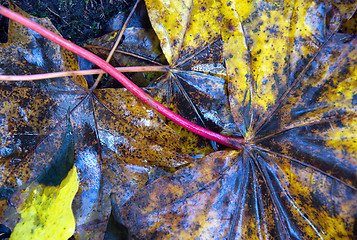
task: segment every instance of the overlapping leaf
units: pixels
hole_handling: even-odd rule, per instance
[[[357,3],[333,1],[329,2],[311,1],[223,1],[216,5],[198,1],[162,1],[161,5],[153,1],[147,1],[152,23],[160,39],[165,54],[171,64],[175,64],[183,53],[192,54],[190,46],[182,52],[191,40],[184,40],[190,33],[190,29],[202,29],[204,37],[209,26],[217,32],[217,23],[205,24],[209,22],[199,10],[218,22],[223,41],[223,53],[228,75],[227,85],[230,107],[237,129],[247,140],[243,151],[226,151],[213,153],[193,164],[188,168],[179,170],[173,176],[159,179],[136,194],[122,207],[117,204],[122,220],[132,234],[140,239],[335,239],[353,239],[356,222],[357,185],[356,138],[357,104],[356,39],[354,35],[338,34],[339,26],[353,15]],[[198,45],[204,45],[200,38],[199,31],[194,31]],[[203,82],[201,89],[206,88]]]
[[[146,1],[150,19],[154,23],[153,27],[159,37],[163,51],[170,65],[169,73],[163,76],[157,81],[150,84],[151,90],[151,94],[174,111],[189,120],[208,129],[226,134],[237,135],[241,135],[236,130],[235,125],[230,110],[225,86],[226,70],[224,63],[222,48],[223,43],[220,33],[220,24],[217,6],[220,4],[215,1],[201,1],[194,3],[191,1],[168,1],[160,3],[156,1]],[[186,133],[186,139],[192,139],[195,137]],[[171,126],[179,131],[181,129],[173,124]],[[196,137],[199,146],[203,141]],[[211,146],[217,150],[215,143]]]
[[[22,204],[15,209],[21,216],[20,220],[16,225],[11,235],[11,239],[20,239],[26,236],[31,239],[48,239],[52,238],[61,239],[68,239],[74,234],[75,228],[75,221],[72,209],[72,201],[78,190],[79,183],[76,168],[74,164],[74,145],[72,128],[68,117],[65,136],[62,144],[53,158],[51,163],[43,170],[40,176],[23,191],[17,191],[18,198],[22,200]]]
[[[352,34],[357,34],[357,13],[355,12],[353,16],[346,22],[343,23],[341,27],[340,32]]]
[[[189,157],[181,154],[178,135],[161,120],[153,110],[144,105],[128,91],[124,89],[112,89],[89,91],[83,77],[53,79],[33,82],[1,83],[0,104],[1,133],[0,190],[0,222],[13,228],[20,218],[14,207],[22,204],[21,192],[41,175],[42,171],[50,167],[65,138],[66,128],[66,115],[69,113],[73,130],[75,161],[79,179],[79,190],[74,200],[73,207],[76,223],[76,237],[80,239],[102,238],[111,209],[110,202],[110,192],[116,190],[116,201],[124,202],[137,190],[144,186],[149,178],[149,172],[154,166],[167,168],[176,167],[191,161]],[[29,74],[79,69],[76,60],[72,54],[34,32],[10,20],[9,35],[9,42],[0,46],[0,74]],[[18,12],[56,32],[47,19],[41,20],[30,16],[13,6]]]
[[[169,73],[150,85],[150,87],[157,88],[152,94],[180,115],[193,122],[206,128],[219,132],[224,132],[232,134],[236,134],[225,89],[225,82],[226,70],[223,64],[222,44],[223,44],[220,34],[220,25],[217,5],[216,1],[199,1],[195,3],[191,1],[167,1],[163,2],[151,1],[146,1],[150,19],[157,34],[161,42],[161,46],[166,57],[170,65]]]
[[[166,60],[162,53],[159,43],[154,31],[152,29],[148,29],[135,27],[130,27],[125,30],[125,34],[123,36],[123,40],[114,54],[110,64],[117,67],[122,66],[122,67],[133,66],[142,66],[153,65],[153,63],[165,64]],[[86,48],[104,59],[106,59],[118,36],[118,31],[114,31],[99,38],[89,40],[87,43]],[[158,78],[161,74],[159,73],[147,72],[141,73],[126,73],[136,85],[143,87],[147,86],[151,80]]]
[[[183,21],[166,39],[162,39],[163,34],[158,36],[162,43],[167,41],[169,45],[162,45],[164,52],[169,51],[176,56],[165,55],[169,62],[168,73],[163,75],[158,81],[151,82],[148,90],[153,97],[180,115],[197,124],[214,131],[234,134],[235,126],[230,111],[227,97],[224,90],[225,81],[222,77],[227,73],[223,65],[222,41],[219,35],[219,25],[204,12],[196,11],[202,14],[196,18],[203,17],[218,30],[213,32],[207,24],[200,29],[200,34],[196,33],[197,26],[192,25],[196,28],[186,28],[188,21]],[[117,49],[148,59],[144,62],[133,57],[118,53],[114,54],[114,59],[111,63],[116,66],[119,62],[119,66],[152,65],[154,60],[162,64],[167,64],[162,58],[162,54],[158,40],[152,29],[128,28],[124,34],[125,38]],[[180,134],[182,147],[185,152],[197,157],[201,157],[213,151],[210,141],[193,134],[172,122],[167,123]],[[105,58],[107,54],[104,54],[103,49],[109,49],[114,43],[117,32],[113,32],[100,38],[89,41],[86,47],[95,53]],[[135,73],[134,81],[142,85],[143,81],[138,80],[137,76],[143,73]],[[177,8],[180,14],[185,12],[187,8]],[[212,2],[202,3],[202,8],[208,4],[215,4]],[[205,105],[208,101],[211,105]],[[205,88],[200,87],[204,84]],[[178,45],[173,46],[176,42]]]

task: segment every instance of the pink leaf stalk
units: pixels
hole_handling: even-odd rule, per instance
[[[144,102],[163,115],[181,126],[201,136],[232,148],[238,149],[242,149],[243,138],[234,138],[226,136],[213,132],[195,124],[185,119],[171,111],[155,100],[113,67],[105,61],[92,53],[61,37],[32,21],[0,5],[0,14],[29,28],[74,53],[77,54],[93,63],[112,76],[121,83],[134,94]]]
[[[48,73],[28,75],[0,75],[0,81],[32,81],[44,79],[55,78],[67,76],[89,75],[98,74],[102,74],[107,73],[101,69],[90,69],[88,70],[67,71]],[[135,66],[131,67],[116,67],[115,69],[119,71],[120,72],[167,72],[167,67],[169,66]]]

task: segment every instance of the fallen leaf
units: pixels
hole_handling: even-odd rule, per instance
[[[236,134],[234,121],[231,114],[227,96],[225,92],[225,80],[221,78],[194,71],[176,71],[171,68],[169,73],[164,75],[156,81],[151,83],[147,89],[150,91],[150,95],[176,113],[193,122],[212,131],[227,134]],[[198,158],[202,157],[218,149],[219,145],[192,133],[171,121],[166,121],[168,125],[180,134],[181,144],[184,152],[189,154]]]
[[[11,239],[20,239],[24,236],[28,236],[31,239],[68,239],[74,234],[75,228],[75,221],[72,210],[72,202],[79,186],[76,168],[74,164],[74,148],[72,127],[68,118],[66,133],[62,144],[52,161],[36,180],[29,185],[24,191],[20,191],[20,195],[25,199],[21,205],[16,209],[21,215],[20,221],[16,225],[11,235]]]
[[[357,59],[357,38],[352,35],[338,33],[341,23],[349,19],[356,10],[356,2],[284,1],[225,1],[218,3],[211,1],[146,1],[153,27],[158,35],[163,50],[170,64],[175,65],[183,55],[191,56],[198,47],[207,44],[205,37],[210,31],[221,35],[223,40],[223,56],[228,76],[227,80],[229,104],[237,129],[246,139],[243,151],[225,151],[215,152],[178,171],[173,176],[160,178],[136,193],[122,206],[113,202],[117,220],[127,226],[131,236],[141,239],[353,239],[355,232],[357,210],[357,164],[355,155],[357,151],[356,133]]]
[[[166,64],[166,60],[161,50],[159,41],[153,29],[150,29],[131,27],[125,30],[122,41],[119,45],[110,62],[110,64],[116,67],[139,66],[151,66],[154,64]],[[87,41],[85,47],[97,55],[104,59],[106,59],[117,38],[119,31],[114,31],[101,37]],[[135,73],[125,73],[137,86],[146,87],[151,81],[156,79],[162,75],[162,73],[156,72],[139,72]],[[111,80],[118,84],[116,79]]]
[[[74,143],[75,165],[78,172],[79,189],[72,206],[77,228],[75,235],[78,239],[103,238],[109,216],[111,211],[110,194],[113,190],[117,193],[116,200],[124,203],[134,192],[143,187],[150,178],[149,173],[151,169],[160,167],[170,171],[193,160],[181,152],[178,135],[162,121],[158,115],[150,107],[146,106],[125,89],[110,89],[90,91],[83,77],[78,76],[27,82],[1,82],[0,93],[0,138],[1,142],[0,153],[0,222],[13,229],[19,220],[19,214],[15,209],[22,204],[26,197],[19,193],[36,180],[48,168],[63,142],[66,131],[66,117],[70,115]],[[9,42],[0,45],[0,74],[30,74],[79,69],[74,55],[29,29],[10,21],[9,34]],[[12,5],[16,11],[58,33],[48,20],[35,18]]]
[[[227,135],[236,136],[242,136],[236,129],[226,93],[226,78],[227,72],[224,65],[223,50],[223,43],[220,32],[221,24],[219,20],[218,9],[219,4],[214,1],[202,1],[194,4],[189,1],[180,2],[170,1],[162,2],[146,1],[150,19],[161,42],[161,46],[170,65],[168,73],[149,85],[152,89],[151,94],[159,101],[181,116],[207,129]],[[170,126],[180,133],[181,139],[190,139],[182,144],[189,154],[195,152],[197,156],[201,157],[219,148],[216,143],[203,140],[197,136],[193,136],[174,123],[169,122]]]
[[[137,85],[146,87],[149,83],[148,90],[153,97],[174,112],[199,125],[213,131],[229,134],[235,134],[235,126],[230,112],[228,100],[224,88],[225,81],[222,77],[227,73],[223,65],[222,42],[217,32],[211,32],[199,37],[195,35],[196,40],[194,42],[188,33],[184,34],[187,40],[184,46],[175,48],[177,58],[173,59],[168,69],[168,73],[163,75],[158,81],[150,81],[161,75],[143,73],[136,73],[132,79]],[[119,50],[133,54],[138,57],[130,56],[120,53],[114,54],[111,64],[115,66],[132,66],[154,64],[149,61],[140,60],[139,57],[143,57],[149,60],[156,61],[160,64],[165,64],[166,62],[161,51],[157,37],[152,29],[128,28],[124,34],[125,38],[118,48]],[[192,133],[170,121],[165,122],[180,135],[182,150],[196,158],[200,158],[210,153],[217,148],[217,144]],[[86,47],[96,54],[105,59],[108,54],[110,49],[113,45],[117,35],[117,30],[99,38],[88,41]],[[172,42],[179,38],[174,34],[170,37],[175,37],[175,40],[169,40]],[[144,74],[145,81],[139,80],[140,75],[142,79]],[[197,44],[197,39],[201,40],[202,44]],[[159,38],[167,33],[163,33],[162,35],[158,34]],[[195,29],[189,31],[191,35]],[[203,84],[206,88],[200,88]],[[212,104],[206,105],[207,101]],[[168,48],[163,45],[163,49]],[[171,58],[166,55],[167,59]],[[142,84],[146,81],[146,85]]]

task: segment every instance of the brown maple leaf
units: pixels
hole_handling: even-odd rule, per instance
[[[128,227],[130,234],[140,239],[339,239],[353,239],[357,212],[356,169],[357,135],[357,105],[356,36],[338,33],[341,24],[352,16],[356,9],[356,2],[286,1],[159,1],[146,0],[148,11],[153,26],[161,42],[162,48],[174,73],[178,64],[211,44],[220,35],[223,41],[223,57],[227,73],[227,88],[230,109],[237,130],[246,140],[243,151],[221,151],[213,153],[168,177],[160,178],[135,194],[122,206],[114,202],[118,220]],[[206,88],[203,81],[200,89]]]
[[[165,124],[156,113],[125,89],[106,89],[90,91],[83,77],[66,77],[29,82],[1,82],[0,91],[0,138],[1,142],[0,181],[0,222],[11,228],[20,220],[17,212],[28,196],[21,194],[26,187],[40,182],[46,186],[47,183],[42,176],[44,170],[53,169],[54,159],[58,154],[65,139],[67,126],[66,119],[70,118],[70,124],[73,129],[74,157],[79,179],[79,190],[74,199],[73,210],[77,228],[76,236],[82,239],[103,237],[111,210],[110,194],[113,190],[117,193],[116,200],[124,202],[136,191],[144,186],[150,178],[149,174],[152,169],[159,167],[169,170],[193,160],[181,152],[178,134]],[[0,73],[5,74],[31,74],[79,69],[74,55],[61,47],[20,24],[10,21],[9,34],[9,42],[0,45]],[[35,18],[12,6],[16,11],[56,32],[49,20]],[[89,227],[95,223],[96,228]]]

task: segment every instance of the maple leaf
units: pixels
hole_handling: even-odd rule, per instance
[[[201,28],[200,35],[200,43],[192,41],[188,43],[182,43],[184,46],[180,49],[180,53],[174,58],[167,57],[171,61],[168,73],[166,73],[156,81],[151,82],[146,89],[150,92],[150,95],[176,113],[188,120],[207,129],[218,132],[241,135],[235,132],[235,125],[231,114],[227,97],[225,93],[225,78],[226,71],[223,65],[222,42],[218,32],[212,32],[212,34],[204,34]],[[124,34],[125,38],[122,43],[118,46],[119,51],[113,55],[114,60],[110,62],[114,66],[125,66],[146,65],[154,63],[159,64],[165,64],[167,61],[162,59],[162,53],[158,46],[158,38],[153,34],[152,30],[131,27],[126,30]],[[183,151],[197,158],[202,157],[218,149],[217,143],[213,142],[194,134],[171,121],[166,121],[167,124],[179,133]],[[114,31],[99,38],[88,41],[86,47],[96,54],[104,58],[113,44],[118,31]],[[189,31],[191,35],[198,29],[192,29]],[[139,86],[141,81],[137,81],[136,78],[132,78]],[[211,23],[214,19],[207,18]],[[176,36],[174,32],[171,36]],[[137,58],[143,58],[143,61]],[[182,11],[186,11],[183,7]]]
[[[145,185],[149,178],[149,171],[157,167],[172,168],[191,162],[191,158],[181,153],[178,135],[162,121],[152,109],[141,102],[126,89],[106,89],[90,91],[83,77],[78,76],[27,82],[1,82],[0,93],[1,144],[0,179],[0,222],[13,229],[25,213],[21,209],[25,200],[35,198],[24,188],[40,185],[39,189],[52,185],[59,189],[63,178],[56,185],[42,177],[44,171],[59,174],[54,166],[62,145],[66,142],[67,120],[68,118],[73,132],[74,163],[78,172],[79,188],[72,205],[76,224],[76,237],[86,239],[91,237],[97,239],[103,237],[111,210],[110,194],[113,190],[118,193],[115,197],[117,202],[124,202],[136,191]],[[0,45],[0,73],[5,74],[30,74],[78,69],[78,65],[73,54],[29,29],[10,20],[9,29],[9,42]],[[32,17],[10,3],[13,9],[59,34],[48,20]]]
[[[135,83],[140,86],[146,81],[145,86],[148,93],[160,102],[165,104],[169,109],[180,115],[185,115],[185,118],[203,127],[219,131],[221,130],[220,123],[213,123],[201,115],[203,111],[206,116],[211,116],[215,119],[217,114],[224,115],[224,108],[221,102],[223,97],[223,102],[227,105],[228,101],[225,94],[218,89],[220,92],[214,91],[215,89],[207,87],[203,92],[200,88],[201,81],[209,82],[213,85],[221,84],[223,87],[224,81],[223,79],[205,74],[195,73],[190,74],[186,72],[174,73],[176,77],[172,78],[173,74],[164,74],[159,81],[155,81],[150,84],[150,79],[156,79],[163,74],[140,73],[128,74]],[[113,55],[114,60],[110,62],[113,66],[129,66],[146,65],[154,63],[161,64],[167,62],[159,58],[162,54],[158,45],[158,40],[152,29],[148,30],[139,28],[130,28],[125,31],[125,39],[118,47],[119,51]],[[204,138],[196,135],[171,121],[164,121],[180,135],[180,144],[183,151],[197,158],[202,157],[213,151],[210,142]],[[86,47],[99,56],[104,58],[112,45],[114,45],[114,39],[118,32],[114,31],[99,38],[88,41]],[[194,99],[198,99],[203,102],[208,99],[212,104],[209,106],[198,104]],[[142,81],[143,76],[145,77],[145,81]],[[184,79],[181,75],[187,76]],[[161,119],[166,119],[162,115]],[[188,84],[191,88],[187,89]],[[226,113],[225,114],[231,117],[232,116]],[[145,47],[137,47],[143,45]]]
[[[211,130],[234,136],[242,136],[236,131],[227,96],[225,84],[226,72],[222,51],[222,47],[223,43],[220,34],[220,24],[217,24],[217,3],[214,1],[206,1],[191,7],[189,2],[163,2],[161,3],[146,1],[150,19],[157,34],[161,42],[161,46],[166,57],[170,65],[169,72],[156,81],[150,84],[151,90],[151,94],[171,109],[192,122]],[[170,18],[165,18],[165,23],[159,20],[167,14],[171,15]],[[171,123],[170,126],[179,131],[181,128]],[[212,143],[212,147],[217,150],[216,143]]]
[[[182,58],[186,59],[207,46],[220,35],[223,41],[223,57],[227,73],[227,89],[230,109],[237,130],[246,140],[242,151],[223,151],[215,152],[176,172],[173,176],[161,178],[137,192],[123,205],[113,202],[117,220],[127,226],[130,234],[140,239],[316,239],[353,239],[357,212],[356,161],[357,144],[356,140],[357,128],[356,98],[357,94],[356,48],[357,40],[355,35],[339,34],[340,25],[352,16],[356,9],[356,2],[284,1],[175,1],[159,1],[146,0],[149,16],[171,68],[175,68]],[[205,89],[205,82],[200,86]]]

